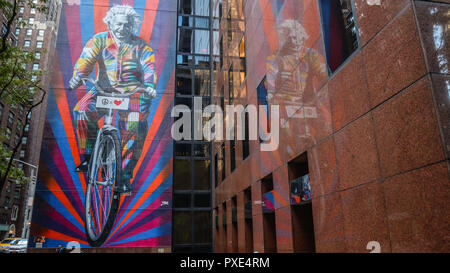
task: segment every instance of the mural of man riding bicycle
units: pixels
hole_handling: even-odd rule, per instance
[[[173,153],[170,132],[171,119],[170,115],[174,93],[173,77],[175,62],[176,26],[176,1],[109,1],[109,6],[102,0],[65,2],[63,6],[52,75],[52,82],[47,109],[39,172],[31,231],[31,237],[43,236],[47,238],[42,248],[53,248],[75,241],[82,247],[171,247],[171,214]]]

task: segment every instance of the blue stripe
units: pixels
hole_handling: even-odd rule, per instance
[[[75,166],[73,157],[64,127],[62,121],[59,111],[51,111],[51,108],[49,106],[47,113],[47,117],[52,117],[52,120],[49,120],[49,123],[54,133],[59,133],[54,135],[56,141],[63,157],[67,168],[70,175],[78,192],[81,201],[84,203],[85,199],[84,192],[81,186],[81,182],[77,173],[74,172]],[[53,92],[50,92],[48,99],[48,105],[57,105],[55,97]]]

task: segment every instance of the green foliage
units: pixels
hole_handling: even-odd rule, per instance
[[[20,7],[26,7],[35,8],[37,12],[41,13],[47,11],[47,4],[48,0],[38,0],[36,4],[31,0],[0,0],[0,12],[6,17],[7,21],[0,40],[0,100],[12,107],[23,106],[25,111],[34,107],[42,102],[34,103],[36,95],[40,91],[45,92],[40,85],[40,77],[43,75],[44,71],[40,69],[32,69],[33,64],[38,62],[35,56],[35,52],[28,51],[22,48],[14,46],[9,39],[13,28],[18,27],[24,27],[28,24],[23,21],[19,22],[18,19]],[[25,177],[23,169],[17,168],[13,159],[17,154],[23,134],[20,135],[19,143],[15,144],[11,150],[7,145],[3,145],[4,141],[8,140],[4,130],[0,130],[0,192],[8,179],[16,180],[19,183],[25,183],[29,180]],[[21,127],[28,123],[28,116],[26,122]]]
[[[0,54],[0,99],[4,101],[8,104],[14,106],[21,104],[27,109],[33,101],[33,99],[37,90],[40,86],[40,82],[39,78],[43,75],[43,70],[33,70],[29,68],[36,61],[34,52],[28,52],[21,49],[20,48],[7,45],[5,51]]]
[[[23,170],[16,166],[16,162],[15,164],[14,162],[10,169],[8,175],[8,179],[15,181],[17,183],[24,184],[30,181],[29,177],[25,177],[25,174]],[[10,160],[12,153],[11,148],[10,150],[6,145],[0,144],[0,174],[3,176],[7,169],[9,160]],[[4,132],[1,132],[0,137],[0,142],[3,143],[3,142],[8,140],[7,138],[4,134]]]

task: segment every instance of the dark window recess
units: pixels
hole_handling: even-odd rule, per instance
[[[310,198],[309,173],[308,166],[308,157],[306,151],[288,163],[288,174],[291,185],[291,206],[292,226],[293,234],[294,252],[315,252],[314,230],[312,208]]]
[[[235,140],[230,140],[230,172],[232,172],[234,171],[236,166],[235,151]]]
[[[299,205],[310,201],[311,197],[311,192],[309,174],[307,157],[307,153],[303,153],[288,163],[288,167],[290,186],[290,201],[291,205]]]
[[[226,226],[227,223],[226,218],[226,212],[227,214],[226,210],[226,206],[224,205],[223,204],[222,217],[222,225],[225,226]]]
[[[215,187],[219,186],[218,185],[218,171],[219,165],[218,167],[219,162],[218,157],[218,153],[216,153],[214,159],[214,177]]]
[[[245,240],[246,252],[248,253],[252,253],[253,251],[253,234],[252,213],[252,204],[251,191],[251,187],[250,187],[244,190],[244,207],[245,229]]]
[[[222,143],[221,152],[222,168],[222,181],[224,181],[226,177],[226,162],[225,158],[226,160],[225,147],[225,143]]]
[[[351,0],[320,0],[322,19],[323,32],[328,66],[329,73],[333,73],[358,47],[358,35]]]
[[[244,160],[249,156],[250,152],[249,127],[249,116],[248,112],[245,112],[245,128],[244,126],[245,132],[245,138],[242,142],[242,150],[243,158]]]
[[[238,251],[238,234],[237,215],[237,198],[235,195],[231,200],[231,219],[232,223],[231,228],[231,234],[232,248],[232,252],[237,253]]]
[[[237,208],[232,208],[232,221],[233,223],[237,223]]]

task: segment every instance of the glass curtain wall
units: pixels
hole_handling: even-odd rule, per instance
[[[173,252],[212,252],[212,209],[211,178],[212,174],[211,161],[211,143],[205,140],[186,140],[174,141],[174,167],[173,245]],[[183,104],[193,110],[194,102],[194,97],[200,97],[203,107],[211,103],[211,80],[214,64],[215,50],[211,50],[211,41],[213,34],[214,21],[211,16],[210,0],[178,0],[178,26],[176,80],[176,88],[175,105]],[[194,111],[190,111],[193,128],[183,128],[183,130],[191,130],[191,139],[194,139],[194,126],[203,128],[204,120],[196,125],[194,119]]]

